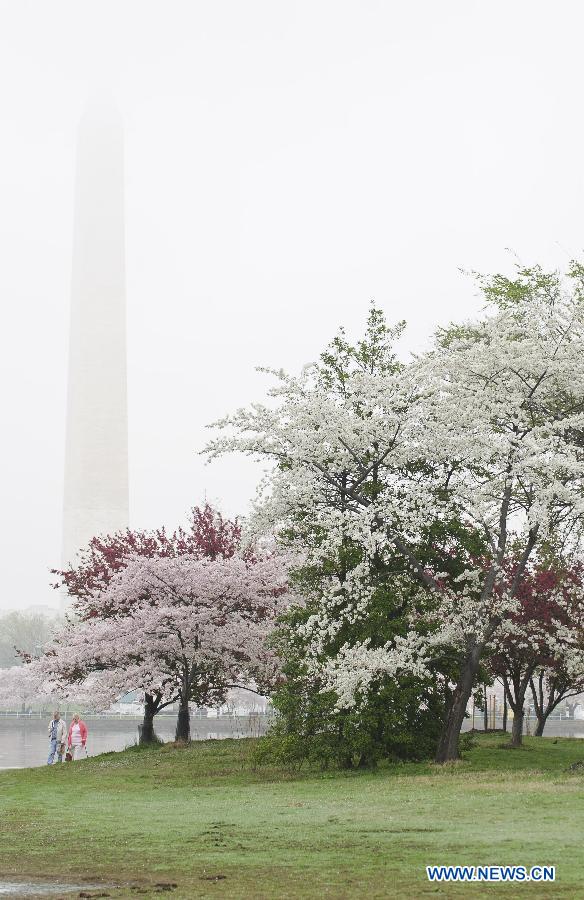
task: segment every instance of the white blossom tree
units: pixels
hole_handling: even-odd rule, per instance
[[[584,509],[584,368],[581,361],[584,344],[584,269],[574,263],[565,278],[536,269],[520,270],[515,281],[498,276],[481,282],[490,310],[481,320],[439,332],[433,350],[407,365],[371,366],[371,345],[334,387],[326,383],[327,365],[306,368],[297,379],[276,371],[278,382],[269,404],[255,404],[216,424],[224,432],[206,448],[211,458],[233,450],[275,460],[258,505],[257,528],[268,525],[303,540],[298,521],[310,522],[312,535],[317,527],[320,540],[307,543],[309,556],[316,565],[350,539],[364,550],[361,565],[341,574],[331,574],[317,614],[309,621],[315,665],[322,665],[326,641],[345,619],[366,616],[369,597],[364,575],[372,560],[399,557],[436,604],[435,632],[431,646],[416,632],[407,640],[380,647],[355,642],[327,664],[343,703],[372,682],[372,673],[420,669],[442,644],[455,646],[462,658],[436,760],[445,761],[458,757],[458,737],[485,646],[494,640],[513,603],[526,563],[551,536],[568,555],[580,541]],[[431,525],[455,521],[482,535],[486,552],[481,560],[468,559],[465,570],[452,579],[428,564],[420,552]],[[511,548],[518,561],[513,582],[506,587],[501,574]],[[451,553],[469,556],[451,537]],[[339,595],[345,601],[339,615]]]

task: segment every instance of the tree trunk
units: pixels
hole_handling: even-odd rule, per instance
[[[178,714],[175,737],[175,741],[190,742],[190,714],[188,700],[183,700],[181,697]]]
[[[522,706],[514,714],[512,730],[511,746],[516,747],[522,746],[523,727],[524,717],[524,710]]]
[[[156,703],[154,697],[147,693],[144,696],[144,715],[142,724],[139,729],[139,744],[146,744],[154,742],[154,716],[156,712]]]
[[[459,756],[458,744],[460,732],[475,678],[479,666],[482,649],[482,645],[476,645],[468,654],[463,665],[456,688],[453,692],[446,720],[436,753],[436,763],[442,763],[457,760]]]
[[[544,735],[543,734],[547,719],[547,714],[537,715],[537,725],[534,732],[534,736],[540,737]]]
[[[504,691],[503,700],[503,721],[502,726],[504,731],[507,732],[508,712],[507,696]]]

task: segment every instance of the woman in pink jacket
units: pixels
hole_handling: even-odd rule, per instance
[[[68,748],[72,755],[74,761],[82,758],[82,755],[86,755],[87,727],[85,723],[80,718],[78,714],[75,714],[72,719],[68,735]]]

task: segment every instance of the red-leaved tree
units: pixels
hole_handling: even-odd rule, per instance
[[[220,512],[206,503],[205,507],[192,507],[187,528],[180,527],[170,534],[164,527],[154,530],[136,530],[128,529],[109,535],[99,535],[92,538],[87,548],[80,549],[78,559],[75,563],[69,562],[69,568],[51,570],[59,579],[53,586],[58,589],[64,588],[71,598],[74,611],[82,619],[97,615],[104,616],[109,612],[101,606],[95,609],[92,599],[95,593],[107,587],[115,573],[126,566],[128,559],[136,557],[155,558],[173,558],[186,555],[200,559],[226,559],[231,557],[239,547],[241,538],[241,526],[238,521],[224,518]]]
[[[517,608],[505,621],[495,646],[491,648],[488,665],[493,675],[502,680],[508,703],[513,712],[512,746],[521,746],[527,690],[532,687],[538,719],[538,734],[542,733],[548,715],[567,691],[578,692],[584,681],[584,570],[580,563],[567,570],[554,569],[542,563],[528,568],[522,575],[516,592]],[[508,574],[510,581],[515,577],[514,567],[510,567]]]

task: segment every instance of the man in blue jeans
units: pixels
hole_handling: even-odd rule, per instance
[[[60,718],[60,712],[54,711],[53,718],[48,727],[50,746],[47,764],[50,765],[54,762],[55,754],[57,757],[57,761],[62,763],[67,734],[65,721]]]

